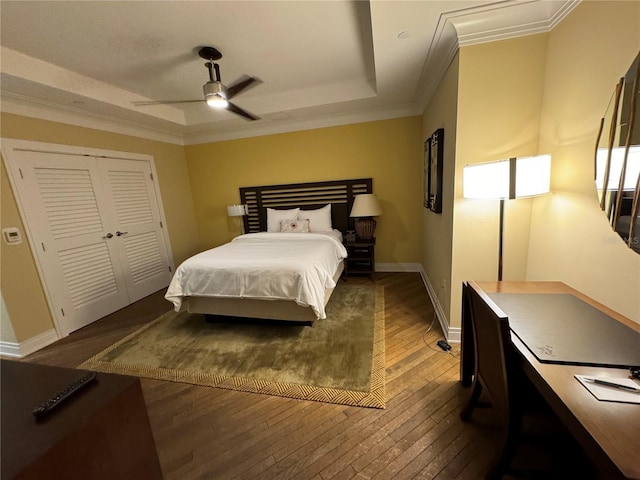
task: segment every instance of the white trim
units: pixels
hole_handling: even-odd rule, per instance
[[[461,328],[459,327],[450,327],[448,331],[447,338],[448,342],[451,343],[461,343]]]
[[[156,170],[154,156],[147,154],[124,152],[68,145],[38,142],[29,140],[23,140],[0,137],[0,147],[7,171],[9,180],[14,193],[19,212],[34,261],[49,310],[52,317],[57,334],[57,338],[61,338],[67,335],[62,325],[62,312],[55,307],[54,294],[50,289],[45,279],[44,269],[37,251],[36,243],[26,217],[27,208],[24,204],[24,200],[20,194],[19,169],[14,159],[14,152],[21,150],[73,155],[143,161],[150,165],[152,174],[154,176],[153,183],[158,204],[160,220],[163,225],[162,229],[168,261],[171,268],[171,272],[175,272],[175,267],[169,238],[168,227],[162,203],[162,199]],[[6,348],[10,348],[10,343]]]
[[[0,290],[0,343],[1,341],[13,343],[17,341],[13,327],[2,294]]]
[[[416,94],[416,101],[419,107],[424,111],[436,90],[440,84],[446,73],[459,48],[457,33],[446,13],[439,17],[438,23],[423,66],[423,70],[420,77]]]
[[[55,342],[59,339],[55,329],[50,329],[22,342],[17,343],[11,342],[0,342],[0,355],[12,357],[22,358]]]
[[[482,5],[467,12],[452,12],[447,15],[447,20],[453,24],[458,34],[458,43],[460,47],[549,32],[579,4],[581,0],[569,0],[550,2],[541,2],[537,0],[513,0],[509,2],[502,2]]]
[[[461,339],[461,327],[451,327],[442,307],[440,303],[436,292],[428,278],[422,265],[418,263],[375,263],[376,272],[419,272],[421,276],[431,302],[434,306],[435,312],[446,339],[450,343],[460,343]]]
[[[171,269],[171,276],[175,271],[175,267],[171,244],[168,229],[162,197],[160,193],[159,179],[156,168],[154,157],[150,155],[150,167],[153,178],[152,177],[152,182],[154,185],[156,196],[156,201],[158,205],[159,213],[162,224],[162,228],[167,256],[168,262]]]
[[[131,136],[178,145],[184,145],[183,136],[181,130],[184,126],[176,126],[172,129],[159,127],[155,129],[149,126],[135,123],[118,118],[112,118],[106,115],[91,114],[55,104],[45,104],[34,99],[3,92],[0,111],[21,116],[85,128]]]
[[[129,121],[91,114],[52,104],[45,104],[29,98],[3,92],[0,111],[37,119],[131,136],[178,145],[195,145],[228,140],[247,138],[352,124],[371,122],[421,115],[422,111],[416,104],[412,103],[329,115],[304,118],[295,118],[269,123],[268,119],[248,125],[225,128],[216,125],[208,124],[194,128],[186,127],[182,125],[160,126],[153,128],[142,123],[135,124]]]
[[[434,306],[435,312],[447,342],[452,343],[460,343],[461,339],[461,327],[451,327],[437,296],[436,292],[428,278],[428,277],[422,266],[420,266],[421,277],[429,295],[431,301]]]
[[[418,115],[422,114],[460,47],[551,31],[560,22],[579,4],[581,0],[504,0],[441,13],[428,50],[417,87],[414,101],[404,104],[362,109],[350,112],[322,114],[314,114],[312,109],[296,112],[297,117],[279,120],[274,116],[270,122],[268,113],[262,121],[240,126],[226,126],[213,122],[187,126],[183,112],[167,105],[146,114],[131,108],[130,101],[147,99],[120,89],[2,47],[3,58],[10,60],[2,67],[11,75],[46,85],[53,89],[59,88],[51,82],[47,83],[47,78],[64,78],[68,84],[88,85],[92,86],[80,92],[70,92],[85,97],[84,113],[77,107],[38,100],[16,93],[3,92],[0,111],[56,122],[180,145],[194,145],[234,139],[246,138]]]
[[[184,135],[184,145],[194,145],[229,140],[293,132],[307,130],[362,123],[421,115],[422,111],[413,104],[403,104],[388,107],[369,109],[353,112],[337,113],[326,116],[301,117],[278,121],[277,123],[269,123],[268,118],[261,122],[256,122],[240,127],[217,129],[209,125],[205,129],[191,130],[188,126]]]
[[[148,154],[126,152],[120,151],[101,149],[87,147],[34,141],[3,137],[0,138],[2,151],[6,162],[6,155],[11,153],[12,150],[16,150],[40,152],[84,156],[100,157],[130,160],[153,161],[153,156]]]
[[[498,41],[541,33],[550,32],[559,23],[579,4],[581,0],[543,1],[537,0],[507,0],[443,13],[439,18],[419,82],[416,102],[422,110],[426,108],[460,47]]]
[[[377,263],[376,261],[375,267],[377,272],[421,272],[421,265],[418,263]]]

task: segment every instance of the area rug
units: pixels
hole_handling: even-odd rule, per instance
[[[78,368],[193,384],[270,395],[332,403],[377,408],[385,408],[384,287],[373,284],[350,285],[341,281],[326,307],[327,319],[315,321],[311,327],[281,323],[277,324],[261,321],[229,320],[209,321],[201,314],[168,312],[81,364]]]

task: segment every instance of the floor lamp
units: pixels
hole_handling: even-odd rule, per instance
[[[549,192],[550,186],[550,178],[551,158],[550,154],[526,157],[515,157],[503,160],[467,165],[463,167],[463,198],[478,199],[499,199],[500,203],[498,281],[502,281],[503,271],[503,254],[504,212],[505,200],[541,195]]]

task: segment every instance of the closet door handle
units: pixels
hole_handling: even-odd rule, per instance
[[[105,239],[109,239],[113,237],[113,234],[109,232],[110,233],[108,233],[101,238]]]
[[[127,231],[121,232],[122,231],[117,231],[116,234],[118,236],[126,235],[128,233]]]

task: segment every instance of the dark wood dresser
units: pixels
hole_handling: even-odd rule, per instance
[[[140,479],[161,479],[162,475],[139,379],[135,377],[98,373],[96,379],[67,399],[45,417],[37,420],[32,413],[35,407],[83,375],[86,371],[6,360],[2,360],[0,366],[1,390],[1,476],[2,480],[17,479]]]

